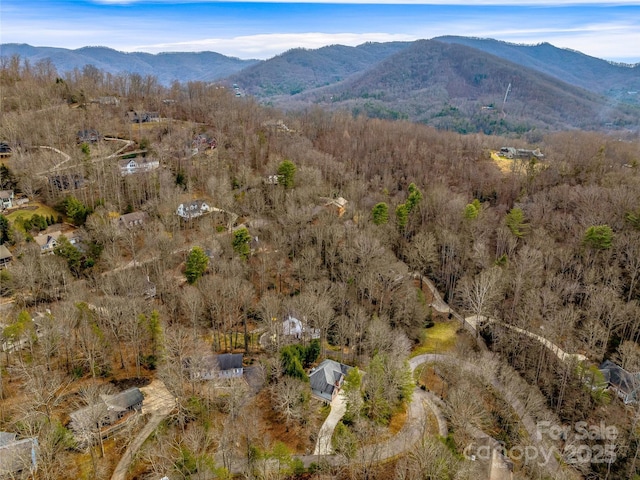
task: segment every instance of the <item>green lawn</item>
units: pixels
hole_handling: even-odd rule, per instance
[[[457,338],[456,332],[459,327],[458,322],[453,321],[449,322],[436,322],[433,327],[429,328],[423,330],[423,338],[421,343],[411,354],[412,357],[422,354],[433,353],[444,353],[452,350],[455,346]]]
[[[31,218],[35,214],[48,217],[53,215],[53,218],[57,220],[59,213],[52,208],[38,202],[30,202],[27,207],[31,207],[38,206],[34,209],[22,209],[13,211],[6,216],[11,223],[15,225],[17,220],[21,218],[24,220]]]

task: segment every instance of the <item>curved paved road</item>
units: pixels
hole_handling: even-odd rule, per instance
[[[502,395],[520,419],[528,434],[531,442],[542,451],[550,451],[550,447],[543,442],[535,421],[527,412],[526,408],[513,392],[505,387],[495,376],[485,380]],[[423,363],[436,362],[453,362],[464,369],[477,375],[477,365],[451,356],[439,354],[425,354],[411,358],[410,362],[412,369]],[[551,456],[547,465],[548,470],[554,473],[559,470],[560,466],[556,458]]]

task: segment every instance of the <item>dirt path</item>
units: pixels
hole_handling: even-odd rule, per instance
[[[535,339],[552,352],[560,360],[564,362],[573,361],[581,362],[587,360],[587,357],[581,354],[566,352],[557,345],[542,336],[529,331],[497,320],[497,319],[482,317],[479,320],[477,316],[470,316],[464,320],[476,330],[478,323],[495,323],[504,327]]]
[[[415,272],[412,277],[420,279],[428,287],[432,294],[434,299],[429,306],[438,312],[451,314],[463,322],[464,326],[476,333],[478,324],[486,321],[497,323],[503,326],[535,339],[547,348],[559,358],[562,362],[573,361],[581,362],[587,360],[587,357],[581,354],[568,353],[563,350],[557,345],[542,336],[521,328],[501,322],[495,319],[487,319],[483,317],[479,319],[475,316],[466,317],[464,319],[451,309],[447,303],[445,303],[435,285],[427,278]]]
[[[152,383],[145,387],[140,388],[144,395],[143,414],[150,413],[150,417],[147,423],[143,428],[130,443],[115,469],[110,480],[126,480],[129,468],[136,454],[145,441],[158,426],[162,421],[173,409],[175,405],[175,400],[162,382],[155,379]]]
[[[63,156],[64,160],[57,164],[51,169],[45,172],[43,172],[39,175],[56,171],[60,166],[67,162],[71,160],[71,156],[64,152],[54,147],[48,146],[39,146],[35,148],[50,150],[55,152],[62,156]]]
[[[418,273],[413,273],[412,276],[416,279],[421,279],[422,283],[428,287],[433,297],[433,301],[428,305],[435,310],[440,313],[451,313],[451,309],[447,303],[443,299],[439,292],[431,280],[426,277],[422,276]]]

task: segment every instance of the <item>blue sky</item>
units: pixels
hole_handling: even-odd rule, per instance
[[[546,42],[608,60],[632,63],[640,62],[640,1],[584,1],[580,3],[558,0],[552,2],[529,0],[518,2],[503,0],[433,0],[428,3],[406,0],[402,3],[384,0],[341,2],[282,2],[261,1],[249,2],[192,0],[188,1],[137,0],[0,0],[0,43],[27,43],[32,45],[74,48],[91,45],[107,46],[122,51],[143,51],[153,53],[165,51],[213,51],[242,58],[268,58],[295,47],[316,48],[330,44],[357,45],[369,41],[409,41],[447,35],[474,36],[527,44]]]

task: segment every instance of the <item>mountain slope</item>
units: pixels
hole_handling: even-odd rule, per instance
[[[292,95],[308,89],[336,83],[355,73],[364,71],[386,58],[409,46],[411,42],[390,42],[388,43],[368,43],[355,47],[336,45],[328,46],[314,50],[302,49],[294,49],[260,63],[256,64],[229,78],[230,82],[238,84],[247,93],[260,97],[269,97],[275,95]]]
[[[120,52],[106,47],[85,47],[75,50],[47,47],[35,47],[24,44],[1,44],[0,49],[0,56],[8,57],[16,55],[33,63],[49,58],[60,74],[77,68],[81,69],[86,65],[92,65],[103,71],[115,74],[122,73],[137,73],[141,75],[152,75],[157,77],[158,81],[166,85],[175,80],[184,81],[214,81],[231,75],[260,61],[257,60],[243,60],[222,55],[214,52],[182,53],[169,53],[151,54],[139,52],[131,53]]]
[[[341,108],[373,116],[387,118],[405,118],[463,132],[482,131],[487,133],[522,132],[538,127],[598,129],[613,123],[621,126],[634,124],[638,118],[638,110],[631,107],[616,107],[600,95],[575,87],[550,76],[466,46],[432,40],[421,40],[389,57],[370,69],[334,85],[307,92],[288,98],[278,97],[274,103],[285,108],[300,108],[311,103],[334,109]],[[510,83],[510,91],[503,111],[503,99]]]
[[[571,50],[558,48],[548,43],[543,43],[536,45],[521,45],[490,39],[485,39],[451,36],[444,36],[433,39],[439,41],[464,45],[492,54],[518,64],[550,75],[570,84],[575,85],[594,92],[601,93],[625,102],[635,103],[640,102],[639,94],[627,93],[640,91],[640,64],[631,65],[615,64]]]

